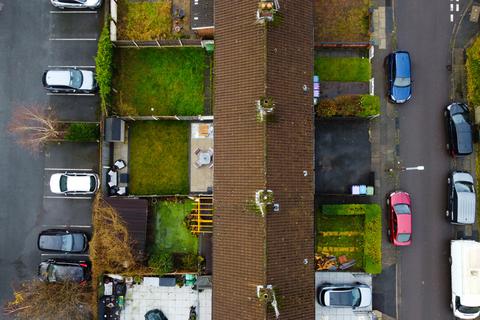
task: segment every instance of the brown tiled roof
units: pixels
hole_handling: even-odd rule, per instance
[[[214,229],[213,240],[213,320],[273,318],[273,314],[256,298],[256,286],[272,284],[279,299],[281,319],[314,319],[314,291],[313,168],[313,109],[312,105],[313,47],[313,17],[311,0],[280,1],[282,20],[278,25],[266,27],[254,21],[258,0],[225,1],[217,0],[215,4],[215,113]],[[279,212],[269,212],[264,219],[251,209],[256,190],[270,188],[280,208]],[[262,122],[257,121],[255,101],[262,96],[272,97],[276,105],[272,121]],[[308,87],[307,93],[302,89],[305,83]]]

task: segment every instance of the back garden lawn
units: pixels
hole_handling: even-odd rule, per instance
[[[129,185],[131,194],[142,195],[168,195],[181,194],[186,195],[189,191],[189,181],[188,177],[189,167],[189,123],[182,121],[173,121],[140,121],[131,123],[129,127],[129,172],[130,178]]]
[[[114,52],[113,101],[113,110],[122,115],[148,115],[171,116],[177,115],[188,116],[201,115],[204,111],[204,82],[206,63],[205,50],[201,48],[145,48],[141,49],[119,49]]]

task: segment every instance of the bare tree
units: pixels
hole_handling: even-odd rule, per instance
[[[8,127],[8,131],[15,136],[19,144],[34,153],[39,152],[49,140],[61,138],[64,133],[61,129],[60,124],[53,115],[46,112],[44,108],[37,106],[31,106],[27,107],[22,107],[15,109]]]
[[[4,306],[4,314],[12,316],[18,319],[41,319],[45,320],[56,319],[68,319],[75,320],[92,319],[92,310],[91,303],[92,291],[90,286],[71,282],[55,283],[47,283],[36,280],[31,280],[22,283],[18,289],[14,291],[14,298]]]

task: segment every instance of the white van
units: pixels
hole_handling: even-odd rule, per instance
[[[480,243],[472,240],[451,240],[451,269],[452,297],[451,306],[455,316],[461,319],[474,319],[480,316]]]

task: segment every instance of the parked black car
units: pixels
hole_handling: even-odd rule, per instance
[[[452,155],[453,156],[463,156],[471,154],[473,151],[473,133],[469,109],[467,105],[463,103],[458,103],[456,102],[449,105],[444,112],[446,123],[448,139],[447,148]]]
[[[145,320],[168,320],[166,316],[164,315],[162,311],[158,309],[148,311],[145,315]]]
[[[86,233],[78,231],[50,229],[43,231],[39,234],[37,245],[38,243],[38,249],[42,251],[58,252],[63,253],[82,253],[86,251],[88,247],[88,238]]]
[[[41,281],[43,281],[51,283],[69,281],[81,283],[90,280],[90,266],[84,261],[73,262],[71,261],[58,261],[54,259],[49,259],[49,260],[41,262],[38,268],[38,275]]]
[[[386,59],[387,68],[388,90],[388,97],[391,102],[400,104],[407,102],[411,98],[412,90],[411,67],[411,62],[409,53],[405,51],[397,51],[388,55]]]

